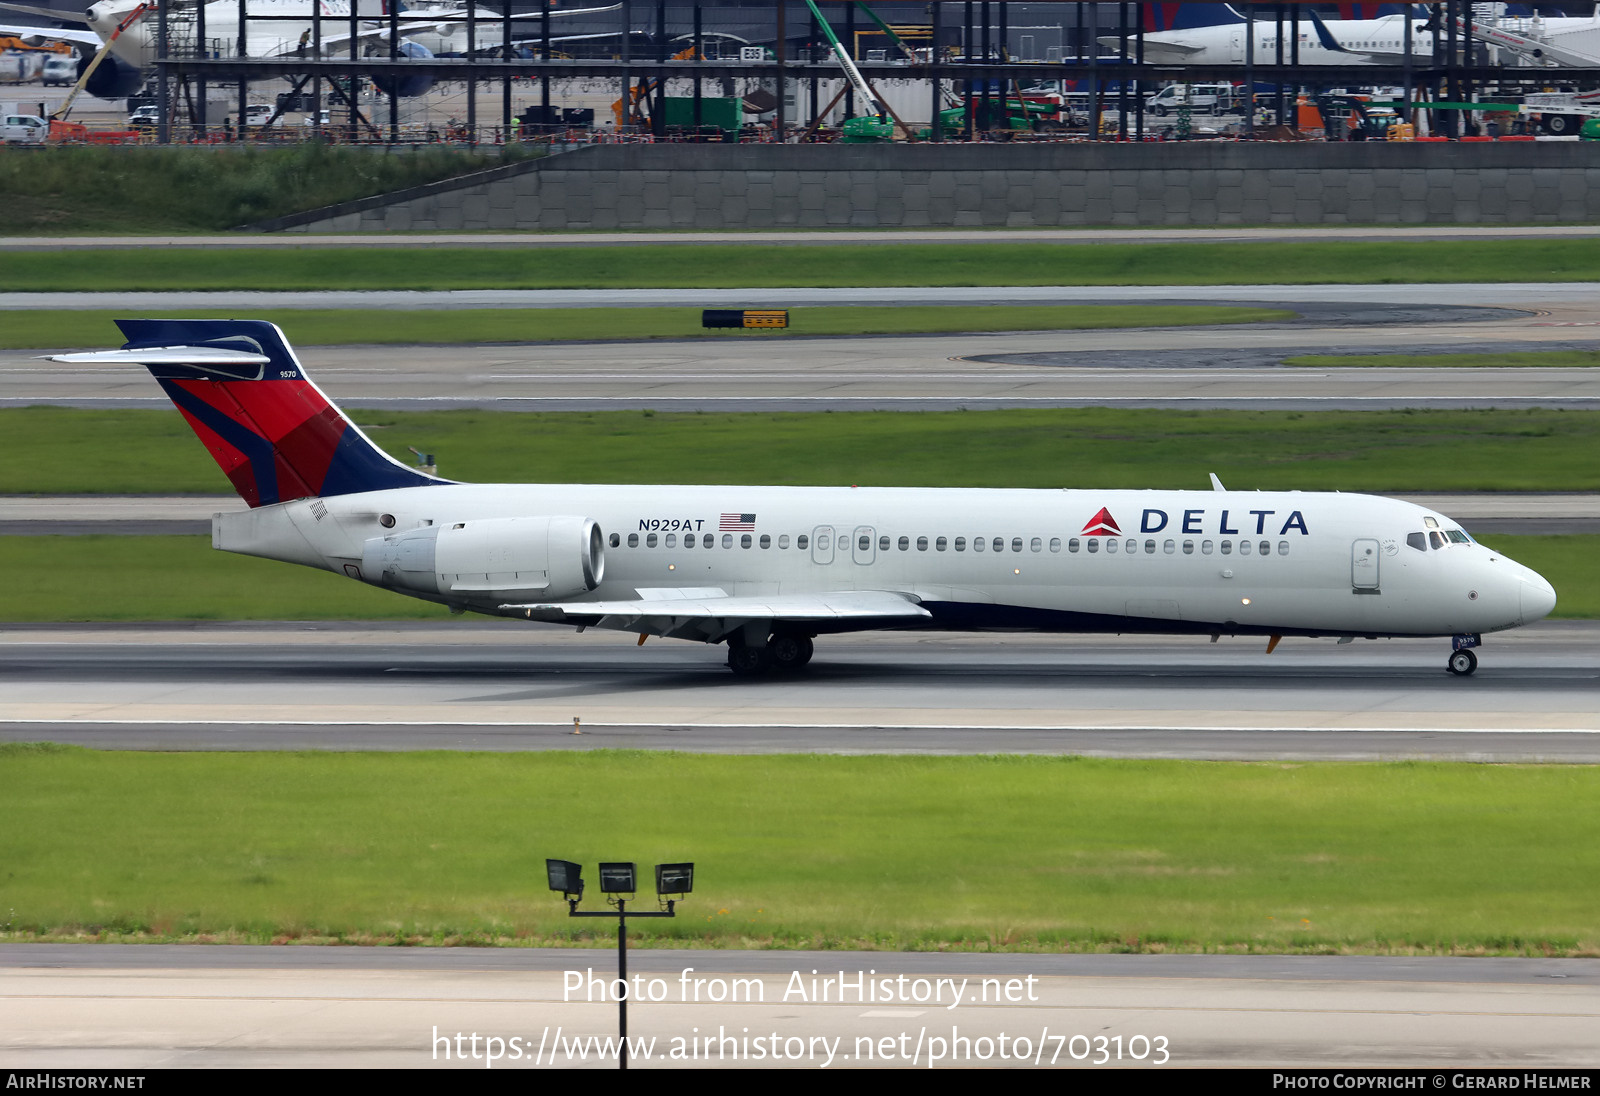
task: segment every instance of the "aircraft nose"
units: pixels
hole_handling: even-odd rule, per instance
[[[1553,611],[1557,601],[1556,594],[1550,583],[1541,576],[1530,572],[1528,576],[1522,578],[1520,583],[1519,604],[1521,620],[1526,623],[1541,619]]]

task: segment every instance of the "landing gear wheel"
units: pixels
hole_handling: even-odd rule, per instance
[[[811,638],[803,635],[777,634],[770,639],[767,649],[771,656],[774,668],[780,671],[793,672],[809,663],[814,652],[814,645]]]
[[[742,645],[730,645],[728,655],[728,666],[737,676],[746,677],[759,676],[769,671],[773,665],[771,653],[768,648]]]
[[[1447,663],[1447,668],[1452,675],[1463,676],[1471,675],[1477,668],[1478,660],[1474,652],[1469,649],[1463,649],[1452,653]]]

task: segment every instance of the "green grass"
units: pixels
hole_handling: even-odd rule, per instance
[[[695,288],[1048,285],[1156,285],[1600,281],[1600,249],[1587,240],[1536,240],[1119,244],[995,243],[780,246],[741,244],[534,248],[500,247],[407,249],[205,250],[136,250],[15,252],[0,267],[0,291],[239,289],[293,290],[590,288],[665,287]]]
[[[502,163],[502,156],[438,146],[416,148],[396,154],[380,149],[339,148],[309,142],[280,148],[253,146],[194,148],[172,147],[64,147],[0,150],[0,193],[6,197],[6,232],[13,235],[51,234],[195,233],[224,230],[251,222],[481,170]],[[132,278],[123,285],[147,287],[137,271],[150,252],[130,251],[123,255]],[[520,158],[529,152],[512,145],[508,157]]]
[[[733,337],[766,338],[800,335],[915,334],[970,331],[1064,330],[1269,322],[1293,319],[1293,311],[1212,306],[984,306],[962,309],[922,306],[878,307],[822,307],[791,310],[789,328],[780,330],[704,329],[698,308],[429,310],[425,311],[329,310],[279,310],[270,317],[286,331],[296,345],[521,343],[570,340]],[[112,321],[129,316],[126,309],[81,311],[25,310],[0,312],[0,350],[120,345],[123,340]],[[139,313],[140,317],[229,318],[233,311],[191,310]]]
[[[1412,355],[1402,354],[1308,355],[1283,359],[1283,364],[1292,366],[1352,368],[1363,367],[1386,368],[1600,368],[1600,351],[1554,350],[1550,351]]]
[[[661,753],[153,754],[0,746],[0,785],[6,789],[6,861],[0,879],[0,927],[11,939],[64,936],[433,943],[610,944],[609,930],[572,921],[544,885],[542,858],[559,856],[593,866],[601,859],[696,862],[696,888],[675,919],[630,926],[637,945],[912,949],[1600,954],[1600,768],[1431,764],[1247,764],[1026,757],[736,757]]]
[[[0,537],[0,572],[8,576],[5,599],[0,599],[0,620],[12,622],[192,620],[367,620],[446,619],[445,608],[369,587],[325,571],[215,551],[206,536],[88,536]],[[1558,590],[1557,618],[1600,618],[1600,535],[1484,537],[1485,543],[1544,574]]]
[[[477,482],[721,483],[743,484],[1127,488],[1206,488],[1205,473],[1215,471],[1230,488],[1371,491],[1591,491],[1600,489],[1600,414],[1572,411],[1201,412],[1109,409],[1049,409],[976,412],[721,414],[351,411],[377,443],[409,462],[408,445],[438,455],[442,475]],[[231,493],[231,487],[175,411],[105,411],[36,407],[0,410],[0,435],[20,458],[0,462],[0,493]]]

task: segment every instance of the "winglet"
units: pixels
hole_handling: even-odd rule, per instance
[[[1218,492],[1225,492],[1226,490],[1218,477],[1215,473],[1209,473],[1213,491]]]

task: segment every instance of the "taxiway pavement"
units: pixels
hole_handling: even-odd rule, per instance
[[[651,1060],[634,1057],[632,1068],[1082,1067],[1408,1068],[1440,1073],[1443,1088],[1452,1069],[1594,1069],[1600,1062],[1592,1031],[1600,1017],[1600,960],[1252,956],[907,954],[876,952],[631,951],[628,968],[644,994],[629,1006],[629,1034],[649,1042]],[[587,981],[613,978],[615,957],[606,950],[59,945],[0,945],[0,1067],[134,1070],[179,1067],[616,1068],[590,1041],[616,1034],[617,1008]]]

